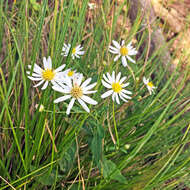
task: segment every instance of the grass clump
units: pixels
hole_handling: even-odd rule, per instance
[[[143,29],[142,37],[137,35],[144,26],[140,13],[130,30],[126,30],[124,27],[118,28],[118,21],[121,15],[128,16],[127,1],[119,4],[107,0],[90,6],[88,0],[80,1],[56,1],[51,3],[45,0],[40,3],[33,1],[0,2],[0,38],[1,46],[0,89],[1,105],[0,120],[1,149],[0,156],[0,189],[135,189],[180,189],[190,186],[188,168],[189,170],[189,93],[187,81],[188,69],[181,80],[177,67],[173,73],[167,72],[167,66],[163,66],[159,58],[163,48],[148,57],[149,52],[149,27]],[[143,43],[147,44],[144,49],[140,48]],[[40,85],[35,88],[36,83]]]

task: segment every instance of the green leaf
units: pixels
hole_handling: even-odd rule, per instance
[[[127,183],[126,178],[122,175],[120,171],[115,164],[115,163],[110,160],[108,160],[105,158],[104,157],[102,164],[103,170],[103,174],[104,178],[116,180],[120,182],[121,183],[127,184],[125,183]]]
[[[66,172],[67,173],[72,167],[75,160],[76,146],[76,142],[74,141],[70,148],[67,151],[67,152],[62,153],[61,158],[59,162],[60,169],[64,172]]]
[[[58,175],[57,176],[57,172],[55,168],[54,168],[51,173],[48,172],[42,175],[37,178],[36,177],[37,181],[38,181],[44,185],[52,185],[56,182],[54,181],[58,181],[64,176]]]
[[[93,137],[92,142],[90,147],[93,155],[94,160],[97,165],[99,165],[99,161],[102,160],[103,151],[102,148],[102,138],[103,140],[102,135],[101,137],[97,131],[96,131]]]
[[[82,190],[81,184],[72,184],[71,188],[69,189],[72,190]]]
[[[53,172],[50,174],[47,172],[46,174],[41,176],[37,178],[36,177],[37,181],[38,181],[44,185],[53,185],[53,184],[55,180],[55,174]]]

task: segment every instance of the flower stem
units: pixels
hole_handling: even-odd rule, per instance
[[[119,138],[116,124],[115,116],[114,105],[114,101],[113,103],[113,118],[114,126],[116,137],[117,145],[117,149],[119,146]]]

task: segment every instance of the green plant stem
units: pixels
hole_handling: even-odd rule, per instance
[[[117,128],[115,117],[114,103],[113,101],[113,119],[115,132],[116,136],[117,144],[117,149],[119,147],[120,143],[119,142],[119,138]]]

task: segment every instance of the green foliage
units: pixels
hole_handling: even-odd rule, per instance
[[[75,162],[76,152],[76,143],[74,142],[71,146],[67,151],[68,152],[62,152],[61,155],[59,162],[60,170],[64,172],[64,173],[68,173],[69,171],[69,169],[70,171],[72,167]]]
[[[126,178],[122,175],[120,171],[117,167],[115,163],[110,160],[108,160],[105,158],[104,157],[102,164],[103,171],[103,175],[105,179],[109,179],[110,177],[110,179],[119,181],[121,183],[126,184],[127,182]]]
[[[169,189],[190,187],[189,183],[190,153],[189,149],[190,135],[189,130],[190,126],[188,69],[182,78],[177,68],[175,72],[171,73],[161,63],[160,56],[163,52],[164,46],[153,53],[148,59],[145,66],[146,55],[148,50],[148,44],[143,49],[141,44],[147,44],[149,31],[144,25],[140,11],[135,22],[128,31],[124,26],[119,24],[121,17],[127,18],[128,12],[128,1],[119,2],[105,0],[93,10],[89,10],[88,0],[78,1],[73,0],[47,1],[25,0],[12,4],[7,1],[0,1],[0,119],[0,189],[26,189],[30,190],[41,189],[97,189],[127,189],[131,190],[146,189]],[[99,103],[95,106],[89,106],[91,113],[86,113],[79,104],[75,104],[70,115],[66,115],[65,111],[68,105],[67,101],[56,105],[52,102],[61,95],[53,91],[50,86],[44,91],[40,88],[33,88],[33,83],[27,77],[28,65],[32,65],[32,70],[35,62],[42,67],[44,57],[51,56],[54,68],[66,63],[66,69],[71,68],[83,73],[85,78],[91,77],[93,82],[97,82],[96,88],[97,92],[91,97]],[[126,89],[133,92],[132,99],[128,103],[112,104],[111,98],[101,99],[101,95],[105,90],[101,83],[103,73],[114,71],[122,73],[130,84]],[[127,42],[131,41],[135,36],[137,40],[136,47],[139,53],[136,57],[136,64],[129,62],[129,67],[124,68],[120,60],[113,62],[114,56],[107,50],[113,39],[119,42],[123,39]],[[79,59],[73,60],[70,54],[67,58],[61,55],[63,43],[71,43],[72,48],[81,43],[86,53]],[[142,76],[149,77],[157,87],[154,94],[150,96],[142,80]],[[39,107],[43,103],[45,111],[39,112]],[[152,31],[157,23],[152,25]],[[138,34],[142,31],[142,36]]]
[[[31,3],[34,10],[39,11],[41,8],[40,4],[35,1],[37,0],[30,0],[30,4]]]

